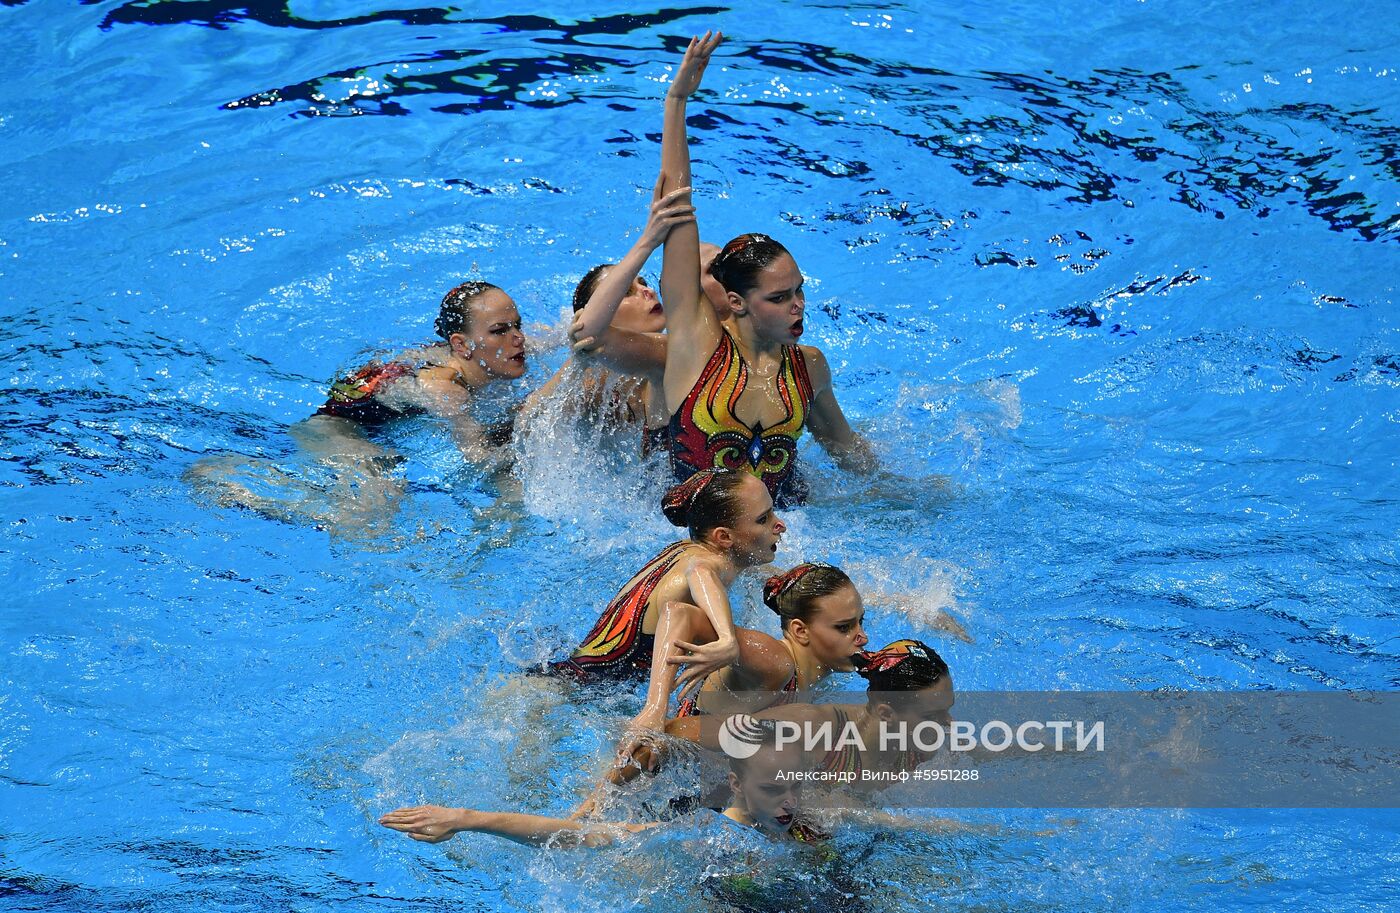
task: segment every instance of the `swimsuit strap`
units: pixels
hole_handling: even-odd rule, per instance
[[[780,689],[780,695],[773,706],[782,706],[792,703],[797,699],[799,688],[799,673],[796,658],[793,654],[793,648],[785,638],[780,642],[788,654],[792,665],[793,672]]]

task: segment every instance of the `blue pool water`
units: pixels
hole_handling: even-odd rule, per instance
[[[392,521],[355,536],[209,505],[182,478],[199,458],[234,452],[300,471],[285,429],[315,408],[334,373],[373,350],[425,340],[443,290],[471,276],[510,290],[530,324],[556,324],[580,273],[626,251],[658,164],[659,99],[686,35],[718,26],[730,36],[691,109],[697,200],[705,239],[762,229],[786,242],[809,278],[808,338],[832,360],[844,408],[904,482],[841,480],[814,448],[818,497],[792,515],[781,558],[843,564],[873,602],[872,639],[922,634],[939,609],[961,617],[975,642],[938,641],[962,689],[1394,690],[1400,683],[1397,630],[1400,398],[1400,19],[1390,3],[1012,2],[939,5],[794,3],[653,11],[621,4],[431,7],[371,0],[3,1],[0,48],[11,74],[0,97],[0,348],[4,595],[0,607],[0,908],[23,910],[726,910],[701,875],[736,865],[726,841],[679,824],[629,850],[547,854],[476,838],[420,847],[375,824],[382,811],[417,800],[559,813],[569,807],[633,699],[582,710],[530,690],[518,673],[577,638],[618,583],[672,535],[632,467],[526,452],[524,515],[504,513],[431,427],[404,430],[406,498]],[[1110,811],[965,813],[999,835],[842,834],[842,877],[804,871],[783,896],[802,909],[1395,909],[1400,838],[1395,811]],[[536,358],[526,385],[540,382],[563,358],[557,349]],[[766,627],[745,582],[740,617]]]

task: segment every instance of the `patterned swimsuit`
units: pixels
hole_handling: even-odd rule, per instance
[[[372,361],[353,374],[337,380],[331,387],[326,403],[319,407],[316,414],[346,418],[365,425],[377,425],[414,412],[385,405],[380,396],[391,384],[402,378],[415,376],[418,366],[404,361]]]
[[[727,329],[691,391],[669,422],[671,462],[677,479],[683,481],[697,471],[710,468],[742,469],[762,479],[779,507],[801,501],[803,492],[795,472],[798,442],[806,423],[814,394],[800,346],[782,346],[782,359],[775,382],[777,395],[787,410],[786,417],[765,429],[757,422],[747,427],[735,414],[735,408],[749,381],[749,369]]]
[[[585,682],[597,678],[614,679],[644,676],[651,668],[654,635],[642,633],[642,625],[654,591],[661,581],[678,562],[691,543],[687,540],[671,544],[639,572],[634,583],[616,595],[608,605],[593,628],[568,659],[550,663],[550,670]]]
[[[844,744],[827,752],[816,769],[825,773],[841,773],[846,775],[846,782],[858,782],[861,778],[863,767],[863,754],[857,746],[850,744]],[[911,772],[927,758],[918,752],[911,750],[905,750],[900,753],[896,766],[896,772]],[[833,737],[839,741],[846,728],[849,718],[848,714],[839,707],[833,707],[835,715]]]

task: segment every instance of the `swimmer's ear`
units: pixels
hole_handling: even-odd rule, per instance
[[[470,339],[465,333],[451,333],[447,340],[451,352],[455,355],[463,357],[469,357],[473,350]]]

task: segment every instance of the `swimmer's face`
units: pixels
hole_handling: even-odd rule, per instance
[[[744,297],[729,291],[727,298],[736,315],[748,315],[761,339],[774,343],[795,344],[802,334],[805,306],[804,279],[791,255],[783,254],[758,272],[758,284]]]
[[[739,516],[730,530],[735,557],[742,568],[772,562],[775,558],[778,545],[787,527],[777,515],[766,486],[755,476],[745,476],[745,481],[736,494],[739,502]]]
[[[854,586],[843,586],[835,592],[814,600],[815,610],[810,620],[806,622],[796,619],[788,622],[788,634],[811,649],[813,654],[821,664],[832,671],[843,672],[855,671],[850,657],[864,648],[869,641],[862,627],[865,610],[861,598]]]
[[[636,332],[661,332],[665,327],[665,320],[659,298],[643,276],[638,276],[634,280],[626,295],[622,300],[615,314],[612,325],[621,329]]]
[[[888,717],[910,728],[926,722],[931,722],[946,727],[953,721],[951,710],[955,702],[955,694],[951,674],[944,676],[932,686],[903,696],[898,700],[887,706],[891,709]]]
[[[701,285],[707,299],[713,309],[718,319],[722,321],[732,315],[732,309],[727,294],[722,284],[709,273],[709,266],[721,249],[717,245],[702,242],[700,246],[701,266]]]
[[[491,378],[517,379],[525,373],[526,365],[524,351],[525,337],[515,302],[500,289],[491,289],[474,299],[471,305],[470,338],[464,340],[462,354],[469,360],[480,364]],[[453,334],[455,340],[460,334]]]
[[[790,775],[801,765],[802,753],[789,745],[786,751],[763,748],[744,764],[742,775],[731,771],[730,782],[736,801],[744,807],[759,828],[774,835],[788,831],[800,807],[801,791],[801,780]]]

